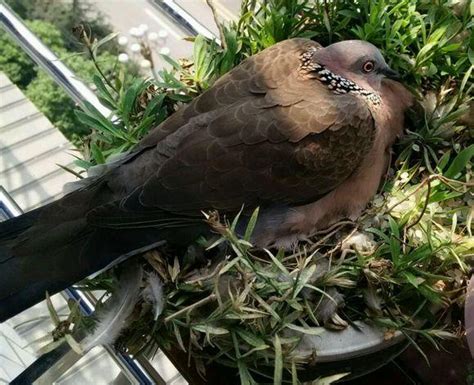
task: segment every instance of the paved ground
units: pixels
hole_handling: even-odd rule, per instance
[[[130,48],[135,39],[130,35],[130,29],[144,23],[149,27],[148,32],[165,33],[167,37],[159,40],[154,59],[157,63],[162,64],[157,54],[164,47],[166,53],[169,49],[169,56],[176,58],[187,57],[192,54],[192,43],[183,39],[190,34],[182,25],[156,6],[149,0],[92,0],[99,11],[101,11],[112,26],[120,35],[128,38],[129,42],[128,46],[124,47],[124,51],[133,55]],[[218,31],[213,18],[212,13],[204,0],[171,0],[193,19],[210,32],[217,36]],[[240,7],[240,0],[213,0],[221,20],[228,21],[237,17]]]
[[[130,28],[137,27],[141,24],[147,24],[149,27],[149,32],[155,32],[166,31],[168,37],[162,41],[161,45],[170,49],[170,55],[174,57],[179,57],[188,56],[192,49],[192,43],[182,40],[188,35],[184,30],[174,23],[164,14],[158,11],[148,0],[94,0],[97,9],[101,11],[112,26],[114,30],[120,32],[121,36],[125,36],[129,38],[130,42],[134,41],[130,34]]]

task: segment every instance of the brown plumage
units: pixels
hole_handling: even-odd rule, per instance
[[[376,48],[365,41],[345,41],[325,48],[307,39],[292,39],[277,44],[248,59],[217,81],[213,87],[177,112],[143,139],[134,152],[104,175],[91,181],[88,186],[68,195],[61,200],[0,227],[0,320],[41,299],[45,290],[57,291],[108,264],[122,254],[145,249],[156,240],[183,239],[184,234],[194,236],[207,230],[203,224],[201,210],[217,209],[232,216],[244,205],[246,214],[259,205],[261,213],[253,238],[257,245],[266,246],[274,244],[288,246],[298,239],[345,216],[357,217],[375,191],[387,165],[389,147],[403,128],[403,112],[411,102],[411,95],[398,83],[385,78],[393,74]],[[16,274],[16,280],[7,277]]]

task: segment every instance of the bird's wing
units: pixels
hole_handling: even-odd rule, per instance
[[[127,226],[146,217],[154,216],[154,210],[164,210],[178,215],[199,214],[200,210],[213,208],[234,213],[244,204],[248,207],[279,205],[295,205],[310,202],[330,191],[352,174],[370,148],[374,131],[374,123],[369,111],[358,99],[346,95],[331,99],[326,96],[310,102],[304,100],[289,106],[269,106],[264,97],[258,100],[252,98],[209,115],[208,120],[192,121],[176,133],[185,133],[176,139],[174,135],[169,135],[154,148],[132,162],[122,167],[120,179],[125,183],[142,183],[125,200],[95,209],[88,217],[92,222],[107,225],[109,218],[120,216],[120,223]],[[134,182],[138,172],[140,181]]]
[[[165,124],[145,140],[147,149],[129,163],[123,165],[111,176],[109,184],[113,190],[130,188],[130,195],[119,202],[96,208],[88,215],[91,222],[104,225],[118,221],[125,226],[132,225],[150,217],[163,210],[178,215],[199,215],[201,210],[213,208],[235,213],[244,204],[249,208],[258,206],[295,205],[311,202],[330,191],[352,174],[372,145],[375,127],[373,118],[365,102],[352,94],[336,95],[315,79],[306,78],[297,71],[299,56],[276,50],[272,53],[267,50],[238,67],[188,107],[167,128]],[[181,119],[182,126],[176,128]]]
[[[246,97],[265,94],[270,90],[284,89],[289,77],[293,74],[300,64],[300,55],[310,49],[318,49],[322,45],[307,39],[296,38],[283,41],[270,47],[259,53],[248,58],[217,80],[211,88],[196,98],[189,104],[181,108],[159,126],[154,129],[141,141],[139,148],[153,146],[169,134],[175,132],[197,116],[231,105]],[[292,100],[299,97],[290,93],[288,97]]]

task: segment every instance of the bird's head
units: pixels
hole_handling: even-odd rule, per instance
[[[398,78],[398,74],[389,67],[385,61],[380,51],[373,45],[365,41],[357,40],[347,40],[332,44],[324,48],[319,49],[314,53],[313,60],[335,75],[351,81],[361,88],[370,92],[379,92],[381,87],[382,80],[386,77],[391,78]]]

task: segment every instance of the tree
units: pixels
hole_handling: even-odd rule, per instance
[[[7,36],[6,32],[0,32],[0,67],[5,74],[16,84],[21,88],[26,88],[30,82],[34,79],[37,73],[37,66],[19,46]],[[27,25],[38,38],[57,54],[64,51],[64,43],[60,31],[55,28],[52,24],[39,20],[26,21]]]
[[[73,142],[78,143],[82,137],[90,133],[90,128],[78,120],[73,112],[77,107],[75,103],[65,91],[60,88],[46,72],[39,70],[36,78],[29,85],[26,90],[26,95],[38,108],[42,112],[46,115],[65,136]],[[91,78],[95,71],[93,63],[82,55],[75,55],[64,58],[64,63],[81,79],[87,83],[91,83]],[[117,59],[109,53],[105,52],[98,56],[98,60],[105,73],[112,71],[115,66]],[[63,51],[64,55],[67,52]]]

